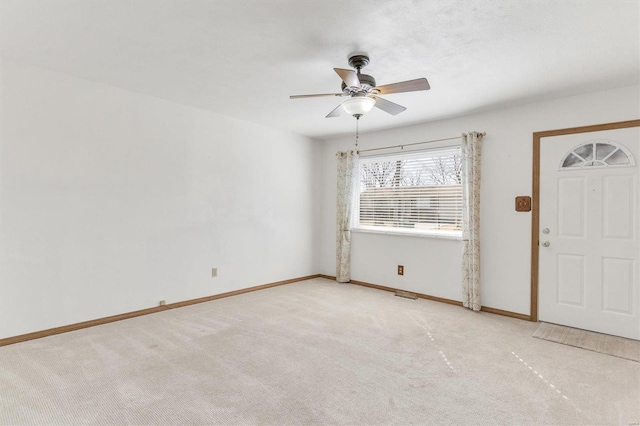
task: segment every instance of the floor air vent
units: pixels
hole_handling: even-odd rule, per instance
[[[418,298],[416,294],[404,291],[396,291],[394,295],[396,296],[410,299],[415,300]]]

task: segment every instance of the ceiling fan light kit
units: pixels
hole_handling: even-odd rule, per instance
[[[376,102],[373,98],[364,96],[357,96],[346,100],[341,104],[342,108],[349,114],[357,118],[357,120],[361,116],[372,110]]]
[[[341,93],[333,93],[306,95],[294,95],[289,98],[294,99],[329,96],[350,97],[328,114],[327,118],[340,116],[344,111],[358,119],[371,110],[374,106],[392,115],[396,115],[407,109],[403,106],[394,103],[380,97],[379,94],[390,94],[415,91],[429,90],[430,86],[426,78],[421,78],[413,80],[380,86],[376,86],[376,81],[372,76],[361,73],[361,69],[370,63],[370,58],[365,54],[354,54],[349,57],[349,63],[356,71],[345,69],[333,68],[343,81],[341,87]]]

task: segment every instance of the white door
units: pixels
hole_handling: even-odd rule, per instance
[[[640,340],[639,208],[640,191],[638,167],[640,156],[640,128],[630,128],[541,138],[540,146],[539,313],[539,320],[573,327]]]

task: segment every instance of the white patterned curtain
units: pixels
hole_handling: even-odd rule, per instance
[[[354,179],[357,168],[357,163],[358,155],[353,151],[337,152],[337,189],[336,248],[336,281],[341,282],[350,282],[350,232],[352,215],[354,191]]]
[[[463,244],[462,273],[462,296],[463,306],[478,312],[481,308],[480,287],[480,188],[481,178],[480,168],[481,160],[481,146],[482,134],[475,132],[471,132],[463,135],[461,147],[462,157],[462,182],[463,204],[462,236]]]

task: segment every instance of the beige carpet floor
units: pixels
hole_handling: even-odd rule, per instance
[[[601,353],[631,360],[636,362],[640,362],[640,341],[583,330],[549,323],[541,322],[533,335],[534,337]]]
[[[174,424],[278,425],[487,424],[634,424],[640,421],[640,363],[533,338],[537,324],[429,301],[394,297],[392,293],[320,279],[296,283],[0,348],[0,424]]]

